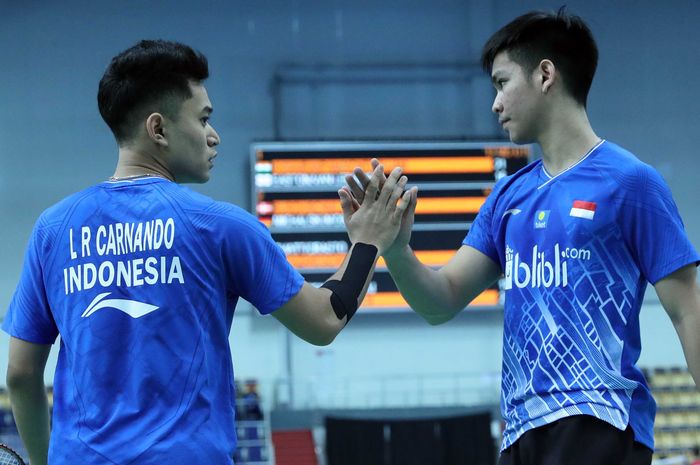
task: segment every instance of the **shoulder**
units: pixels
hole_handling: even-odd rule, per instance
[[[652,166],[642,161],[629,151],[607,140],[604,145],[593,161],[595,166],[598,170],[600,178],[604,179],[617,201],[629,206],[649,208],[652,204],[664,209],[674,203],[670,188],[659,172]]]
[[[650,165],[642,161],[631,152],[609,141],[605,141],[600,151],[594,159],[593,163],[601,172],[601,174],[608,178],[619,186],[633,190],[645,189],[651,186],[665,187],[665,182],[657,170]]]
[[[676,207],[670,188],[659,172],[652,166],[639,160],[634,154],[612,143],[606,141],[604,149],[594,158],[594,164],[597,168],[599,177],[604,180],[611,195],[619,204],[625,206],[627,213],[644,211],[665,214],[669,211],[675,211]]]
[[[48,221],[55,219],[60,218],[85,201],[91,199],[93,194],[95,193],[99,186],[95,185],[72,194],[64,198],[48,208],[42,213],[40,217]]]
[[[35,225],[34,233],[45,235],[52,231],[57,230],[76,209],[84,208],[90,211],[94,211],[98,203],[94,199],[94,194],[98,188],[97,186],[91,186],[68,196],[44,210],[39,216]]]
[[[174,189],[183,210],[191,220],[194,226],[229,233],[232,229],[240,233],[248,232],[258,235],[270,236],[266,226],[259,221],[254,215],[240,207],[229,202],[219,201],[183,186],[178,186]]]

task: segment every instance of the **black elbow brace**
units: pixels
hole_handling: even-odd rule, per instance
[[[366,244],[357,242],[354,246],[347,265],[342,277],[340,280],[330,280],[324,283],[321,287],[331,290],[331,305],[339,320],[346,316],[348,323],[358,308],[358,299],[364,287],[368,275],[371,271],[374,264],[377,253],[377,248],[373,245]]]

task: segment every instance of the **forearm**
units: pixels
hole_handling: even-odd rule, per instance
[[[379,251],[375,246],[362,243],[353,243],[350,249],[338,271],[324,283],[320,291],[331,291],[330,295],[323,295],[320,305],[324,312],[327,330],[332,341],[352,317],[364,299],[372,279],[377,261],[379,257]]]
[[[654,285],[658,296],[664,308],[670,317],[681,343],[689,370],[697,386],[700,387],[700,340],[698,336],[700,332],[700,292],[696,280],[696,264],[690,264],[677,270],[659,281]]]
[[[47,461],[50,430],[49,429],[49,409],[46,391],[42,376],[35,376],[12,381],[8,386],[10,399],[19,434],[28,452],[31,465],[46,465]]]
[[[305,282],[300,292],[281,308],[272,314],[295,334],[304,340],[315,345],[329,345],[345,326],[365,296],[373,275],[375,266],[379,256],[377,248],[365,249],[356,254],[355,248],[358,244],[354,244],[337,272],[328,279],[323,287],[317,288]]]
[[[439,324],[449,320],[462,309],[465,303],[459,301],[452,288],[449,281],[445,275],[421,263],[407,245],[405,248],[384,256],[389,271],[401,294],[413,310],[431,324]]]
[[[689,371],[695,382],[696,386],[700,387],[700,339],[698,336],[700,333],[700,306],[697,311],[693,311],[687,312],[681,316],[672,319],[675,328],[681,343]]]

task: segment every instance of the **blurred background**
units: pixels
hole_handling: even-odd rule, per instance
[[[319,141],[336,140],[461,141],[504,139],[490,108],[494,92],[478,61],[482,44],[497,28],[530,9],[558,10],[561,2],[501,0],[391,0],[157,1],[0,1],[0,218],[0,315],[4,314],[18,280],[24,251],[33,223],[43,210],[70,193],[107,179],[113,173],[118,147],[96,109],[97,84],[111,57],[143,38],[161,38],[184,42],[203,52],[210,61],[210,79],[205,83],[215,109],[211,122],[222,138],[210,183],[192,186],[193,190],[251,209],[250,144],[256,141]],[[310,463],[343,463],[328,457],[325,422],[338,418],[370,422],[384,461],[356,463],[400,463],[391,439],[392,424],[403,421],[417,421],[417,432],[452,428],[439,423],[446,418],[483,418],[489,429],[491,453],[470,463],[492,463],[500,430],[498,407],[502,313],[499,309],[465,311],[449,323],[433,328],[409,311],[358,315],[330,347],[314,347],[289,335],[273,318],[262,318],[248,304],[240,302],[230,337],[236,375],[245,394],[259,404],[260,414],[251,413],[239,431],[245,451],[239,463],[288,463],[276,454],[289,446],[270,442],[271,435],[311,448]],[[697,136],[700,87],[694,83],[700,68],[696,28],[700,15],[700,3],[693,0],[616,0],[571,0],[567,9],[587,20],[601,49],[598,70],[589,97],[589,116],[597,134],[628,149],[657,169],[670,185],[692,242],[700,247],[699,185],[697,181]],[[641,314],[643,352],[639,364],[659,376],[658,396],[670,410],[660,412],[657,458],[690,454],[700,438],[700,404],[688,382],[682,350],[669,320],[650,287]],[[8,336],[0,335],[0,386],[4,386]],[[51,385],[56,355],[54,350],[45,376]]]

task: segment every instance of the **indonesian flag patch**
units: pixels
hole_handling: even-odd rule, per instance
[[[572,207],[570,211],[570,216],[592,220],[594,216],[596,208],[596,203],[587,201],[575,200]]]

